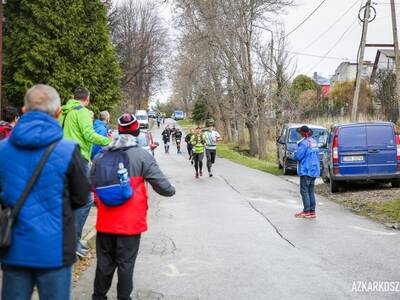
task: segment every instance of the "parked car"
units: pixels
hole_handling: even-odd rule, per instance
[[[149,119],[146,111],[144,110],[137,110],[135,116],[136,114],[136,118],[137,118],[140,125],[140,129],[148,129],[149,127]]]
[[[148,118],[151,118],[156,119],[157,117],[157,116],[156,112],[152,111],[149,111],[148,114]]]
[[[391,182],[393,187],[400,187],[400,139],[396,127],[393,123],[385,122],[378,122],[374,123],[357,123],[338,125],[333,126],[330,132],[327,144],[327,150],[323,158],[324,167],[323,180],[330,183],[330,188],[332,193],[340,191],[343,182],[363,182],[374,181]]]
[[[177,121],[178,120],[183,120],[185,119],[185,115],[183,111],[175,111],[173,114],[172,118]]]
[[[290,123],[283,126],[277,141],[277,147],[278,165],[280,169],[283,169],[283,173],[286,175],[297,172],[297,162],[293,158],[298,146],[297,145],[298,141],[302,139],[301,135],[296,130],[305,124],[292,124]],[[326,143],[328,134],[328,130],[324,127],[313,125],[307,125],[313,132],[312,138],[316,140],[320,149],[321,165],[322,168],[322,160],[323,156],[322,154],[326,149]]]

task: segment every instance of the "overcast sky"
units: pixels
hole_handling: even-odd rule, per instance
[[[300,52],[305,54],[321,56],[323,57],[327,55],[326,59],[301,55],[297,55],[297,73],[301,73],[312,75],[314,71],[328,78],[333,75],[337,66],[344,60],[356,61],[358,47],[360,42],[361,34],[361,26],[357,19],[358,12],[361,4],[367,2],[359,0],[327,0],[310,19],[297,30],[288,37],[289,47],[292,52]],[[373,0],[377,13],[376,19],[369,26],[367,42],[372,43],[393,43],[393,38],[391,29],[390,4],[390,0]],[[322,0],[295,0],[295,6],[287,9],[285,14],[280,15],[279,19],[285,24],[286,32],[290,32],[294,28],[313,10],[315,9]],[[169,5],[164,5],[159,9],[166,20],[167,26],[172,27],[171,13]],[[377,48],[370,48],[366,50],[365,60],[374,61]],[[157,99],[164,100],[170,95],[170,88],[167,87],[162,93],[156,96]],[[400,17],[400,2],[396,6]],[[174,36],[174,30],[171,29],[170,34]],[[400,19],[398,16],[398,24]]]
[[[329,57],[346,58],[350,60],[356,60],[361,34],[361,25],[356,20],[361,3],[367,1],[353,0],[327,0],[315,14],[303,25],[299,29],[289,36],[289,40],[292,51],[324,56],[332,48]],[[377,14],[376,20],[369,24],[367,42],[372,43],[392,43],[393,39],[391,23],[389,0],[376,0],[374,7],[376,8]],[[308,73],[310,76],[315,70],[326,76],[334,74],[336,68],[342,60],[330,59],[322,60],[316,57],[298,56],[298,73]],[[288,9],[287,15],[281,17],[285,25],[287,33],[289,32],[299,24],[322,0],[298,0],[295,7]],[[365,60],[374,60],[377,48],[370,48],[366,50]],[[341,17],[347,10],[348,12],[342,19],[325,34],[322,34]],[[321,35],[323,37],[309,47],[306,47]],[[347,29],[348,30],[339,43],[338,41]],[[400,2],[396,7],[400,11]]]

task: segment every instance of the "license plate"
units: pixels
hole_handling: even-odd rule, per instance
[[[364,160],[364,156],[360,155],[361,156],[344,156],[343,158],[343,162],[363,162]]]

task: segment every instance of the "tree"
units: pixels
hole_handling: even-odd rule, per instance
[[[316,91],[319,87],[319,85],[311,78],[305,75],[298,75],[293,81],[292,85],[292,89],[297,92],[300,93],[308,90],[312,90]]]
[[[350,112],[353,99],[354,91],[354,81],[346,81],[344,82],[339,82],[333,86],[332,91],[330,95],[330,99],[333,104],[334,109],[343,111],[344,109],[348,112]],[[363,80],[361,84],[361,88],[359,104],[359,112],[365,114],[372,112],[372,92],[369,85],[367,81]]]
[[[382,111],[387,120],[389,120],[393,122],[397,122],[398,118],[398,105],[395,98],[396,79],[396,75],[391,71],[387,71],[381,70],[383,71],[378,72],[377,77],[375,83],[375,98],[377,103],[381,105]]]
[[[120,70],[114,49],[111,44],[107,22],[107,7],[99,0],[64,0],[62,6],[58,0],[8,0],[5,6],[4,71],[4,92],[7,99],[15,105],[22,105],[23,96],[27,89],[34,84],[43,83],[51,85],[57,89],[63,99],[68,99],[71,95],[76,86],[85,86],[91,91],[93,109],[97,111],[112,107],[120,98]]]
[[[198,99],[195,104],[192,113],[192,119],[197,123],[195,124],[199,124],[207,119],[208,115],[208,108],[206,104],[203,99]]]
[[[164,77],[164,67],[167,56],[168,58],[167,35],[167,31],[163,28],[162,19],[154,5],[153,1],[126,0],[115,7],[115,10],[111,13],[112,17],[111,27],[112,29],[112,38],[117,50],[121,67],[123,71],[122,83],[124,92],[124,101],[122,106],[133,111],[139,109],[147,109],[150,97],[160,84]]]

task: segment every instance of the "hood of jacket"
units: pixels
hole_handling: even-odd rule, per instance
[[[18,148],[39,149],[47,146],[54,142],[62,139],[63,133],[58,121],[51,116],[43,112],[28,112],[21,117],[12,132],[9,141]]]
[[[113,140],[107,148],[107,149],[112,151],[121,148],[130,147],[134,147],[138,145],[137,142],[137,138],[129,134],[119,134],[117,138]]]
[[[62,106],[62,116],[64,116],[65,118],[66,114],[67,114],[76,107],[81,105],[80,101],[72,99],[66,103],[66,104]]]
[[[105,122],[98,119],[96,119],[93,126],[95,131],[98,132],[101,130],[107,130],[107,124]]]

